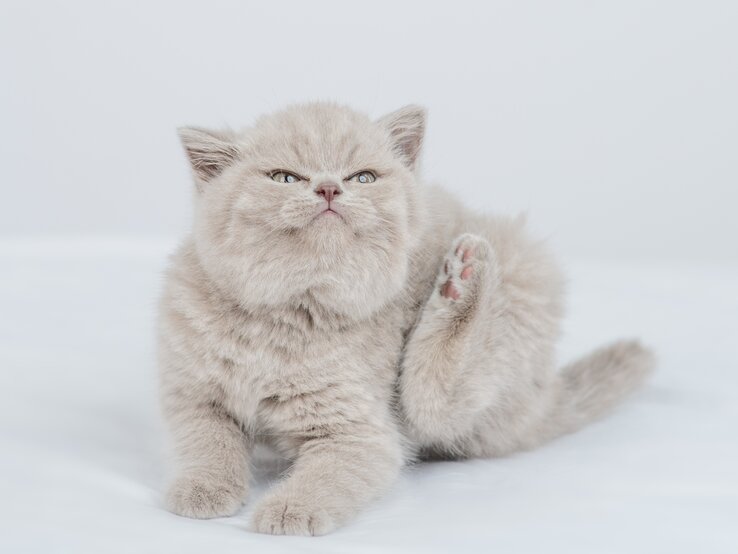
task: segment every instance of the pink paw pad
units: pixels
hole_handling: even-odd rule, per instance
[[[455,300],[458,300],[461,296],[459,292],[453,284],[450,278],[442,285],[440,293],[443,297],[448,298]]]

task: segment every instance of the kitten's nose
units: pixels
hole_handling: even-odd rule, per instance
[[[330,183],[322,183],[315,189],[315,193],[320,196],[323,196],[328,203],[332,201],[334,197],[340,195],[341,191],[337,185]]]

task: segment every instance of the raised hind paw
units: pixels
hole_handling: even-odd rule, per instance
[[[488,241],[480,236],[466,233],[457,238],[443,262],[439,275],[437,289],[441,298],[452,303],[468,303],[480,295],[480,288],[484,286],[484,281],[490,277],[488,265],[492,257],[492,250]]]

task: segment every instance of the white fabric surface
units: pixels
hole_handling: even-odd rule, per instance
[[[7,239],[0,246],[0,552],[140,553],[151,552],[260,552],[370,553],[379,552],[556,552],[575,553],[738,552],[738,267],[602,263],[571,263],[570,307],[561,348],[562,362],[616,337],[640,335],[656,349],[661,362],[652,382],[607,419],[532,452],[501,459],[423,464],[406,470],[392,492],[343,529],[322,538],[270,537],[245,531],[252,508],[281,468],[271,463],[260,466],[252,496],[239,516],[201,522],[171,515],[162,509],[160,499],[164,468],[164,435],[157,408],[154,345],[154,313],[168,241],[126,240],[24,241]]]

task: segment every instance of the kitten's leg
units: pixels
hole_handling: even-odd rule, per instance
[[[479,415],[493,400],[487,378],[490,371],[490,353],[494,347],[490,321],[505,309],[505,300],[498,295],[500,274],[495,253],[487,240],[476,235],[463,234],[454,242],[440,269],[435,288],[425,306],[419,322],[408,341],[403,362],[400,386],[403,410],[411,432],[419,444],[453,453],[460,438],[468,435],[472,432]]]
[[[402,457],[398,433],[366,425],[354,425],[352,429],[346,429],[313,438],[304,442],[299,450],[298,456],[288,478],[276,486],[258,506],[252,520],[254,530],[262,533],[296,535],[323,535],[353,516],[366,504],[386,489],[396,477],[402,464]]]
[[[651,352],[634,342],[617,342],[565,367],[560,374],[554,370],[554,349],[561,309],[562,282],[558,270],[545,252],[533,243],[508,238],[500,241],[505,246],[504,271],[494,249],[484,238],[469,234],[459,237],[440,269],[436,289],[428,300],[418,323],[407,342],[400,377],[401,404],[409,433],[417,446],[429,453],[456,456],[497,456],[528,448],[579,427],[605,412],[643,381],[653,364]]]
[[[223,410],[216,406],[205,404],[196,406],[180,405],[167,411],[167,417],[173,432],[177,459],[178,475],[170,485],[166,498],[166,505],[169,510],[180,515],[196,518],[208,518],[232,515],[240,508],[247,491],[249,477],[248,452],[244,435],[237,423]]]

